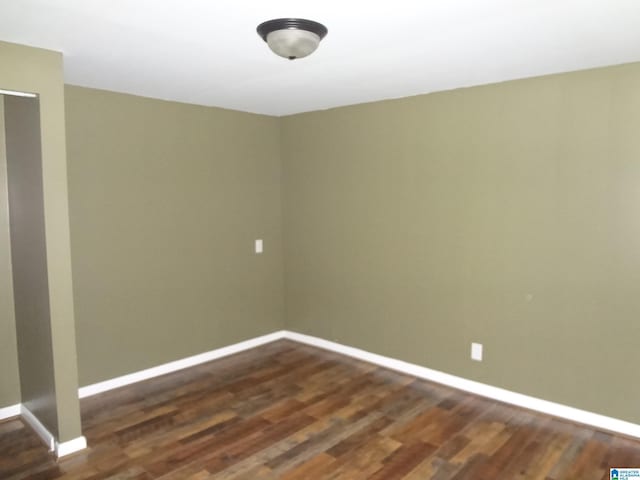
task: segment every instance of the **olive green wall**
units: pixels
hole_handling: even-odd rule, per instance
[[[0,94],[0,408],[19,403],[21,399],[17,353],[13,293],[9,228],[9,219],[5,146],[4,109],[4,97]]]
[[[640,194],[640,63],[623,66],[524,80],[292,116],[282,119],[287,328],[332,340],[537,397],[640,423],[634,354],[640,338]],[[484,363],[469,360],[470,342],[484,343]]]
[[[81,386],[122,375],[278,330],[283,327],[283,288],[281,222],[281,170],[279,144],[279,120],[275,118],[68,86],[66,90],[66,106],[73,271]],[[264,254],[254,254],[254,239],[264,239]]]
[[[22,402],[47,428],[54,436],[58,437],[58,423],[55,395],[56,391],[49,300],[44,203],[43,192],[39,102],[37,98],[25,98],[9,96],[5,100],[5,116],[6,150],[10,221],[11,256],[18,354]]]
[[[0,88],[4,89],[37,93],[39,97],[42,170],[42,198],[44,206],[44,221],[46,256],[46,267],[50,316],[51,353],[52,365],[41,368],[52,368],[53,382],[49,378],[36,389],[43,394],[38,398],[28,398],[29,392],[22,391],[22,402],[40,411],[40,419],[57,437],[58,441],[65,442],[81,435],[79,404],[77,393],[78,385],[70,253],[64,106],[63,61],[60,53],[8,43],[0,42]],[[38,382],[41,377],[25,378],[34,370],[20,368],[22,387],[27,382]],[[38,329],[30,330],[28,325],[17,326],[18,345],[21,345],[20,332],[30,335],[38,333]],[[53,426],[46,422],[57,418],[57,425]],[[25,345],[31,341],[23,338]],[[15,318],[19,325],[21,318]]]

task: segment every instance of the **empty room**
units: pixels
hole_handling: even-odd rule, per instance
[[[640,2],[633,0],[266,1],[249,0],[0,0],[0,479],[451,480],[640,480],[640,413],[637,354],[640,343]]]

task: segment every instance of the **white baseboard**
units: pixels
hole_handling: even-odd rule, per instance
[[[273,333],[251,339],[207,352],[175,361],[101,382],[79,388],[79,398],[84,398],[117,388],[180,370],[227,356],[284,338],[286,331],[278,331]]]
[[[17,416],[19,416],[21,412],[20,405],[21,404],[16,404],[14,405],[9,406],[1,408],[0,409],[0,420],[2,420]]]
[[[24,405],[20,406],[21,411],[21,415],[25,422],[30,426],[49,448],[50,451],[54,451],[56,442],[55,438],[33,413]]]
[[[87,442],[85,436],[81,436],[76,438],[69,441],[63,442],[56,442],[55,448],[56,456],[59,458],[82,450],[87,448]]]
[[[407,374],[499,401],[605,430],[630,436],[640,438],[640,425],[614,418],[537,398],[503,389],[406,362],[376,354],[319,338],[289,331],[284,331],[283,337],[288,339],[345,355]]]
[[[87,448],[86,438],[81,436],[69,441],[63,442],[58,442],[53,435],[24,404],[18,405],[19,412],[24,421],[30,426],[48,447],[50,452],[55,452],[56,457],[59,458]]]
[[[281,339],[287,339],[338,353],[417,377],[506,403],[609,431],[640,438],[640,425],[530,396],[485,384],[399,360],[323,339],[286,330],[283,330],[183,359],[80,388],[78,397],[83,398],[210,361],[272,342]]]

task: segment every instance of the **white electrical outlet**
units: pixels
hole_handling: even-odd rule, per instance
[[[256,239],[255,242],[255,252],[256,254],[260,254],[263,253],[263,240],[261,239]]]
[[[471,358],[472,360],[481,362],[483,358],[483,345],[479,343],[472,343],[471,346]]]

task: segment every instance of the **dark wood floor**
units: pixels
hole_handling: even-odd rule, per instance
[[[18,418],[0,423],[0,479],[151,479],[334,479],[457,479],[518,479],[573,480],[608,479],[609,467],[640,467],[640,442],[580,426],[471,395],[317,349],[282,340],[251,351],[82,400],[83,427],[90,448],[56,462],[37,438]]]

